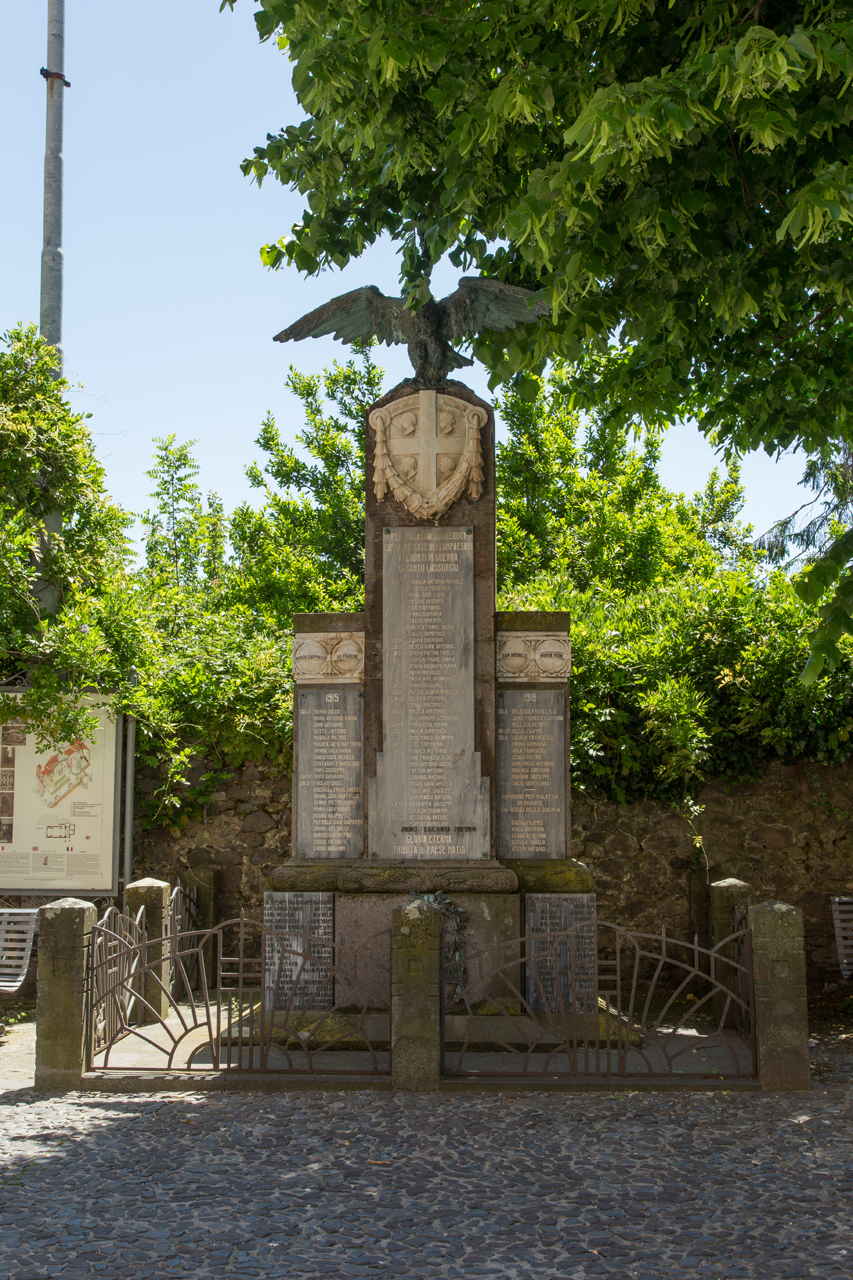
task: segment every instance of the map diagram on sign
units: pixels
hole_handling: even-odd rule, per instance
[[[87,789],[91,776],[91,749],[86,743],[78,739],[63,751],[54,753],[44,764],[36,766],[36,780],[35,793],[47,808],[53,808],[79,786]]]

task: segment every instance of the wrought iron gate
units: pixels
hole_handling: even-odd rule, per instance
[[[274,1072],[298,1075],[384,1075],[390,1072],[390,930],[350,946],[336,946],[326,939],[278,933],[243,915],[207,930],[187,926],[187,916],[177,909],[171,912],[171,931],[163,938],[148,938],[143,913],[135,919],[111,909],[92,931],[88,1004],[88,1067],[93,1070]]]
[[[97,1070],[279,1073],[291,1076],[388,1076],[391,1068],[390,929],[346,947],[325,937],[293,936],[242,915],[208,930],[199,928],[185,904],[173,897],[168,933],[162,938],[148,937],[143,910],[135,918],[111,908],[94,929],[90,948],[87,1066]],[[559,933],[529,934],[498,946],[447,959],[440,986],[442,1070],[444,1077],[545,1079],[589,1082],[614,1078],[751,1080],[755,1077],[751,935],[739,920],[732,935],[712,950],[661,935],[637,933],[604,923],[586,922]]]
[[[532,934],[466,955],[464,978],[460,984],[458,966],[448,962],[442,983],[442,1069],[444,1076],[572,1078],[591,1082],[600,1077],[753,1079],[756,1075],[750,930],[741,927],[711,950],[659,934],[638,933],[600,922],[579,924],[561,933]]]

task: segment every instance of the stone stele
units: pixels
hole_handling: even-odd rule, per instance
[[[470,527],[387,528],[385,532],[383,650],[384,716],[384,751],[378,754],[376,779],[369,779],[369,849],[371,856],[392,860],[433,859],[463,861],[490,856],[490,780],[482,778],[480,754],[474,750],[473,531]]]

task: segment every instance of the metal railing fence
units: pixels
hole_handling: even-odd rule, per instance
[[[664,929],[657,935],[626,930],[602,921],[555,933],[533,934],[467,954],[467,982],[460,998],[455,973],[442,975],[442,1072],[447,1076],[540,1076],[587,1079],[625,1076],[754,1079],[756,1074],[750,929],[741,928],[711,949],[669,937]]]

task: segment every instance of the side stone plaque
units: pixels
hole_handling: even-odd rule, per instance
[[[473,529],[462,527],[397,527],[384,529],[383,584],[383,619],[384,751],[377,754],[377,777],[369,780],[369,854],[384,859],[479,859],[490,856],[489,780],[481,777],[480,753],[474,750],[474,560]]]
[[[498,829],[498,856],[509,860],[563,858],[566,853],[565,691],[561,690],[499,690],[497,695]]]
[[[297,684],[350,683],[363,683],[364,673],[364,632],[318,632],[302,633],[296,632],[293,639],[292,662],[294,680]]]
[[[307,1009],[327,1012],[334,1004],[333,954],[334,924],[334,893],[270,892],[264,893],[264,923],[267,930],[275,931],[266,934],[264,964],[264,1006],[267,1011]]]
[[[296,688],[297,725],[296,852],[300,858],[359,858],[363,851],[363,693],[357,686],[342,685],[334,688],[318,687]]]
[[[596,894],[525,894],[525,918],[527,938],[526,999],[533,1013],[597,1012],[597,968]]]
[[[571,671],[571,645],[567,632],[499,632],[496,643],[496,667],[498,680],[510,683],[527,682],[567,682]]]

